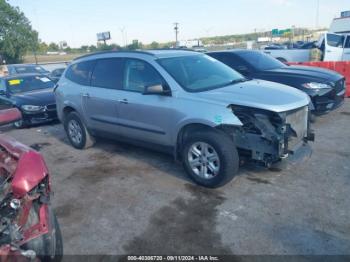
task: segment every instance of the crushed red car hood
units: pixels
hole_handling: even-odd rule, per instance
[[[12,185],[12,191],[15,197],[20,198],[30,191],[42,181],[48,174],[48,170],[43,158],[41,154],[26,146],[20,143],[14,139],[6,135],[0,134],[0,146],[11,156],[14,161],[9,161],[7,162],[2,159],[0,165],[9,172],[10,172],[13,177],[11,185]]]

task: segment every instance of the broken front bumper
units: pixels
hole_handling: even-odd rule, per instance
[[[308,105],[307,106],[283,113],[279,113],[259,111],[252,109],[244,109],[240,111],[236,109],[233,110],[238,116],[243,124],[242,128],[237,130],[233,133],[233,137],[241,156],[246,157],[254,161],[260,162],[267,166],[286,158],[291,154],[295,153],[300,147],[310,141],[314,141],[315,137],[314,132],[310,129],[309,118],[309,110]]]

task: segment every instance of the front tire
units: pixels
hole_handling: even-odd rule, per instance
[[[69,140],[73,147],[77,149],[85,149],[93,146],[95,142],[93,138],[89,133],[87,129],[76,112],[71,112],[65,117],[64,122],[64,126]]]
[[[62,236],[59,225],[57,219],[55,215],[49,205],[49,216],[51,227],[51,232],[38,238],[32,240],[23,246],[23,249],[28,250],[34,250],[41,261],[51,261],[58,262],[62,260],[63,252],[63,243]],[[34,205],[30,211],[27,223],[27,227],[37,224],[39,220],[39,207]]]
[[[22,129],[28,126],[27,125],[22,119],[20,120],[19,120],[13,123],[13,126],[17,129]]]
[[[184,167],[190,177],[198,184],[205,187],[214,188],[220,187],[231,181],[238,172],[239,162],[239,155],[232,139],[229,138],[226,134],[215,131],[198,131],[194,133],[185,141],[182,152],[182,156]]]

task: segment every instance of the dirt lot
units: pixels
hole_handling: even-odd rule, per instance
[[[311,157],[301,158],[297,161],[289,161],[284,170],[276,169],[268,170],[247,165],[243,167],[234,181],[225,187],[217,190],[206,190],[193,185],[187,178],[181,166],[173,161],[171,157],[147,150],[123,144],[100,140],[94,148],[84,151],[78,151],[69,146],[61,124],[50,125],[23,130],[14,130],[3,128],[4,132],[37,149],[44,155],[51,172],[55,194],[53,202],[64,235],[65,254],[209,254],[350,254],[350,117],[350,99],[340,110],[318,119],[314,126],[317,136]]]

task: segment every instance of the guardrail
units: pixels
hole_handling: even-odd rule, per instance
[[[346,79],[346,92],[345,96],[350,98],[350,61],[339,61],[337,62],[303,62],[289,63],[287,64],[294,65],[299,65],[312,66],[329,69],[337,72],[343,75]]]

